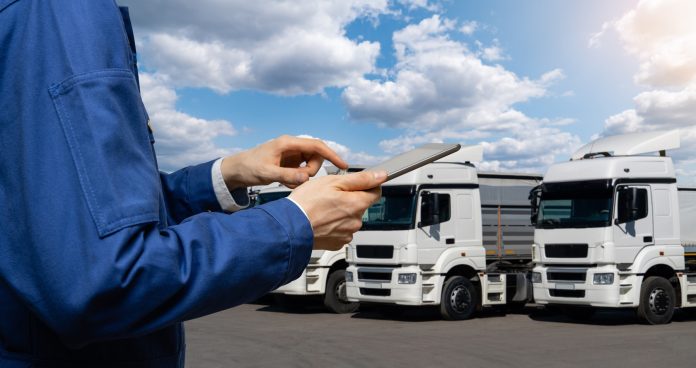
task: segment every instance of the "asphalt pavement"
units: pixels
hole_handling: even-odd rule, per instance
[[[478,318],[466,321],[443,321],[435,308],[400,309],[367,307],[357,313],[340,315],[325,312],[321,306],[309,303],[291,310],[273,304],[261,303],[241,306],[186,323],[187,343],[187,367],[199,368],[231,367],[549,367],[693,367],[696,361],[696,316],[678,312],[671,324],[659,326],[641,325],[632,311],[618,310],[601,311],[587,321],[574,321],[563,315],[532,306],[514,313],[495,310],[484,311]]]

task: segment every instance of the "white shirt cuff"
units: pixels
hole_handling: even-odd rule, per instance
[[[215,194],[220,206],[224,211],[233,212],[246,208],[249,204],[249,199],[246,188],[239,188],[234,190],[234,195],[230,192],[225,183],[221,170],[222,157],[214,162],[211,171],[212,181]],[[234,200],[236,196],[238,200]]]

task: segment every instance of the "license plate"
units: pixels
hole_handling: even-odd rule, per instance
[[[556,289],[563,290],[575,290],[575,285],[571,283],[557,283],[556,285]]]
[[[365,282],[365,283],[364,287],[369,288],[377,289],[381,289],[382,288],[382,284],[381,283]]]

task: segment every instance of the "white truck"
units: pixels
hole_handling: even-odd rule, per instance
[[[349,301],[423,306],[439,305],[443,318],[454,320],[470,318],[481,306],[501,305],[509,301],[524,303],[532,292],[526,276],[531,268],[531,247],[533,239],[533,229],[529,220],[531,209],[528,199],[529,191],[542,180],[538,175],[479,173],[471,162],[482,161],[482,146],[468,146],[458,152],[388,182],[382,186],[382,198],[365,212],[362,227],[346,250],[346,258],[349,265],[346,271],[346,288]]]
[[[337,251],[313,250],[308,266],[297,279],[271,292],[279,302],[291,307],[298,303],[293,298],[301,296],[322,296],[324,305],[331,311],[337,313],[353,313],[360,307],[358,303],[347,301],[345,289],[345,270],[347,266],[345,259],[345,246]],[[259,205],[288,196],[292,190],[280,184],[276,183],[259,188],[256,192],[255,199],[255,205]],[[317,177],[327,175],[336,169],[330,167],[321,169]]]
[[[679,131],[626,134],[598,139],[579,149],[570,161],[552,165],[544,177],[543,183],[532,195],[535,229],[533,259],[536,265],[532,274],[534,300],[537,304],[558,306],[574,317],[589,317],[597,307],[636,309],[638,316],[650,324],[669,323],[676,308],[696,307],[696,189],[677,188],[674,164],[665,151],[679,147]]]

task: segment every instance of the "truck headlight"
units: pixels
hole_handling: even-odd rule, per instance
[[[414,284],[416,283],[417,275],[416,273],[406,273],[404,274],[399,274],[398,277],[398,283],[401,284]]]
[[[353,282],[353,273],[351,272],[345,272],[345,281],[348,282]]]
[[[612,273],[596,273],[598,274],[594,274],[593,280],[593,284],[598,285],[610,285],[614,283],[614,274]]]
[[[539,272],[532,272],[531,277],[531,282],[534,283],[541,283],[542,281],[542,274]]]

